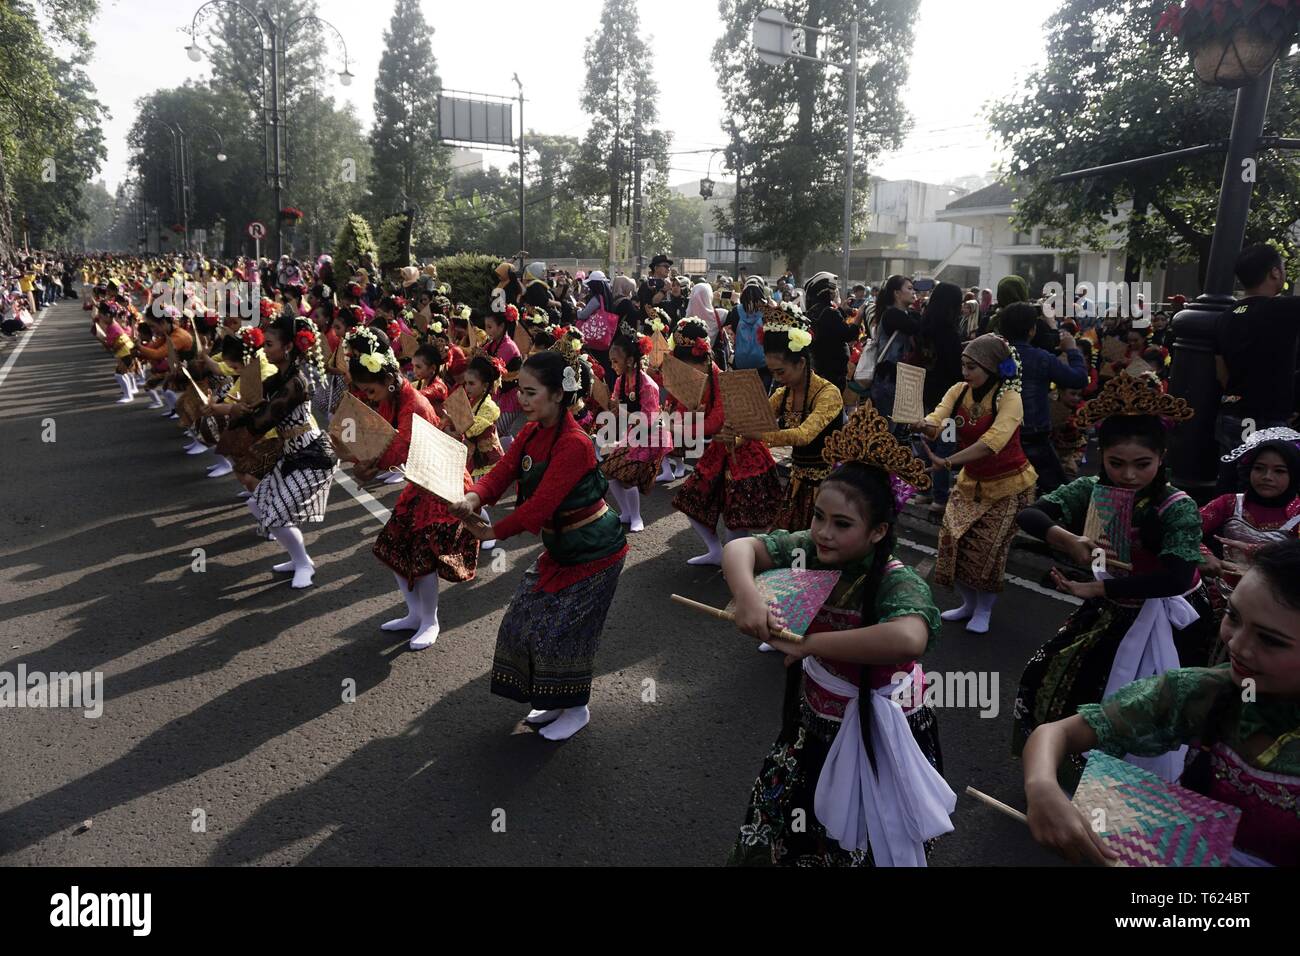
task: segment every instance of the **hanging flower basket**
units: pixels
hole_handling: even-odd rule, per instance
[[[280,217],[285,223],[292,224],[296,224],[305,217],[302,211],[294,207],[287,207],[280,210]]]
[[[1177,38],[1190,54],[1195,72],[1202,81],[1227,89],[1235,89],[1246,85],[1265,73],[1288,47],[1300,24],[1300,0],[1182,0],[1167,7],[1157,23],[1156,30]]]

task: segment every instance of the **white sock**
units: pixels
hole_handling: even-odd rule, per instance
[[[565,708],[555,720],[540,730],[539,734],[549,740],[558,741],[567,739],[588,724],[590,720],[590,712],[587,704],[579,707]]]
[[[148,389],[147,392],[151,400],[149,407],[154,409],[163,407],[164,405],[158,389]]]
[[[660,472],[656,479],[657,483],[671,482],[676,477],[670,459],[666,457],[662,460]]]
[[[614,479],[610,479],[608,486],[609,494],[613,499],[622,524],[628,524],[630,520],[628,513],[629,507],[625,499],[625,495],[623,490],[625,487],[622,483]]]
[[[684,459],[673,459],[674,478],[679,479],[686,475],[686,468]]]
[[[440,631],[438,616],[438,592],[439,580],[436,573],[431,573],[417,580],[414,590],[414,596],[419,608],[420,620],[419,629],[409,643],[410,650],[420,650],[432,645],[438,638]]]
[[[628,520],[630,532],[640,532],[644,530],[644,524],[641,517],[640,508],[640,495],[639,488],[623,484],[622,489],[623,501],[627,506],[627,510],[624,515]]]
[[[129,372],[123,375],[131,398],[135,397],[138,392],[136,378]]]
[[[962,604],[958,607],[942,612],[940,616],[943,621],[959,621],[967,619],[975,613],[977,592],[965,585],[957,582],[955,588],[962,598]]]
[[[997,598],[997,594],[993,592],[976,591],[976,604],[974,612],[966,627],[967,631],[981,634],[989,631],[991,612]]]
[[[394,573],[398,588],[405,602],[408,612],[406,616],[388,621],[381,625],[381,630],[387,631],[408,630],[419,630],[420,622],[419,609],[415,599],[414,592],[409,588],[405,579],[400,575]]]
[[[722,546],[713,530],[708,528],[700,522],[693,518],[689,518],[690,525],[706,546],[707,551],[703,554],[688,559],[687,564],[695,566],[702,566],[707,565],[720,566],[722,557]]]
[[[262,521],[262,515],[256,501],[251,492],[248,492],[247,507],[257,523],[260,525]]]
[[[208,469],[208,477],[213,478],[221,477],[232,473],[233,469],[233,463],[227,456],[218,456],[219,462]]]
[[[211,448],[198,439],[195,439],[195,441],[187,450],[187,455],[197,455],[202,454],[211,450]]]
[[[758,651],[763,652],[776,652],[777,648],[774,647],[766,642],[763,642],[758,645]]]
[[[495,549],[498,543],[496,539],[482,541],[481,548],[483,550],[490,551]],[[480,512],[480,517],[485,523],[490,525],[491,521],[487,507],[483,507]]]
[[[116,372],[114,376],[118,384],[121,391],[121,397],[114,403],[119,404],[125,404],[130,403],[132,399],[130,389],[127,383],[127,376]]]
[[[313,581],[315,567],[307,553],[301,530],[295,526],[287,526],[271,529],[272,535],[291,556],[294,569],[294,574],[291,586],[296,589],[310,587]]]
[[[179,395],[171,390],[164,390],[162,393],[162,399],[170,411],[169,414],[175,411],[176,405],[179,399]]]
[[[248,490],[243,490],[237,493],[237,498],[242,499],[247,499],[251,500],[252,496],[252,492]]]
[[[539,710],[533,709],[524,719],[525,722],[533,725],[548,723],[556,719],[563,711],[562,709]]]

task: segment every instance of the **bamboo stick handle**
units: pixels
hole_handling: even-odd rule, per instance
[[[671,596],[672,600],[700,612],[718,619],[734,623],[735,618],[733,613],[704,604],[674,593]],[[795,643],[803,642],[803,636],[787,629],[783,628],[774,632],[771,636]]]
[[[965,792],[991,807],[1007,815],[1024,823],[1028,822],[1027,817],[1024,813],[970,786],[966,786]]]

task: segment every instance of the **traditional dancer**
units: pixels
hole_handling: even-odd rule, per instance
[[[653,490],[661,461],[673,447],[672,439],[659,414],[659,387],[648,373],[647,364],[651,346],[650,339],[623,324],[611,343],[609,355],[616,377],[611,399],[616,404],[621,439],[618,445],[604,453],[599,468],[610,482],[609,489],[619,512],[619,519],[631,532],[638,533],[645,529],[641,514],[641,496]]]
[[[591,370],[581,356],[569,361],[556,351],[532,355],[520,373],[520,402],[528,421],[502,459],[451,512],[468,520],[486,504],[495,503],[517,479],[519,503],[513,513],[491,526],[472,528],[479,539],[506,539],[524,530],[541,534],[545,550],[523,577],[499,628],[491,678],[491,692],[532,705],[527,722],[546,725],[539,733],[550,740],[566,739],[590,722],[589,701],[595,652],[628,550],[621,522],[604,501],[607,482],[596,466],[593,444],[572,418],[571,409],[591,386]]]
[[[1019,436],[1023,418],[1019,361],[1014,349],[1000,336],[989,332],[967,343],[961,358],[963,382],[953,385],[921,424],[911,427],[931,440],[955,435],[960,450],[950,456],[939,458],[927,444],[925,449],[935,468],[962,468],[943,513],[934,581],[959,592],[963,604],[942,614],[943,621],[968,620],[966,631],[979,634],[988,632],[992,608],[1002,588],[1006,562],[1016,530],[1016,515],[1032,502],[1037,476],[1020,445]]]
[[[1263,547],[1231,596],[1219,634],[1232,660],[1216,668],[1179,668],[1125,685],[1100,703],[1085,703],[1073,714],[1037,727],[1024,748],[1024,778],[1030,831],[1036,840],[1072,861],[1103,863],[1115,857],[1057,784],[1057,769],[1067,756],[1076,760],[1095,748],[1116,756],[1132,754],[1154,757],[1190,746],[1179,784],[1242,810],[1229,863],[1238,866],[1300,866],[1300,633],[1300,541],[1292,540]]]
[[[508,305],[501,313],[488,313],[483,320],[487,338],[482,350],[503,364],[505,371],[496,401],[500,411],[497,429],[503,449],[508,449],[513,438],[524,425],[525,419],[517,397],[518,375],[524,361],[513,338],[519,311],[512,305]]]
[[[1055,569],[1053,575],[1059,589],[1084,600],[1055,635],[1038,650],[1025,667],[1015,704],[1013,749],[1017,754],[1035,727],[1073,715],[1081,704],[1095,703],[1132,680],[1174,668],[1206,665],[1215,639],[1208,592],[1199,575],[1201,524],[1195,501],[1168,484],[1165,471],[1167,421],[1186,421],[1194,414],[1186,402],[1161,393],[1157,385],[1122,374],[1112,379],[1097,398],[1085,404],[1077,414],[1082,427],[1100,424],[1101,474],[1077,479],[1045,495],[1019,516],[1020,527],[1088,567],[1103,544],[1081,535],[1095,485],[1104,484],[1134,491],[1130,573],[1097,571],[1100,579],[1084,583],[1069,581]],[[1163,759],[1149,768],[1172,781],[1173,760]],[[1082,771],[1082,760],[1073,757],[1074,770]]]
[[[119,316],[127,318],[125,311],[115,304],[103,303],[97,309],[98,320],[103,336],[101,340],[105,348],[116,360],[114,376],[121,390],[121,396],[115,404],[130,404],[137,395],[137,381],[134,374],[136,361],[134,356],[135,344],[127,330],[118,321]]]
[[[1200,509],[1203,534],[1231,542],[1225,555],[1248,564],[1254,551],[1267,544],[1296,538],[1300,531],[1300,433],[1285,426],[1254,431],[1243,444],[1223,457],[1224,462],[1237,462],[1247,490],[1243,493],[1223,495],[1214,499]],[[1240,578],[1203,545],[1204,573],[1217,575],[1221,595],[1230,593]]]
[[[687,317],[680,321],[673,335],[675,357],[705,372],[709,377],[702,400],[703,437],[711,441],[693,470],[673,498],[672,506],[687,516],[693,529],[705,544],[706,553],[687,560],[690,565],[721,565],[723,547],[716,532],[719,519],[737,537],[772,527],[781,498],[781,488],[774,459],[764,442],[750,439],[738,439],[723,434],[725,414],[718,378],[720,371],[713,362],[707,327],[699,318]],[[675,398],[670,399],[672,413],[696,414]]]
[[[802,866],[923,866],[934,839],[950,830],[956,795],[944,784],[936,718],[930,707],[920,705],[925,679],[919,660],[940,632],[939,615],[925,581],[895,558],[897,475],[923,489],[931,479],[919,461],[890,434],[888,422],[867,405],[857,408],[845,427],[825,441],[824,460],[836,468],[819,483],[811,530],[777,532],[727,544],[722,567],[736,604],[736,625],[745,633],[771,643],[788,656],[782,730],[755,783],[747,815],[729,861],[734,864]],[[784,622],[772,614],[754,582],[754,573],[794,565],[801,559],[809,570],[838,570],[842,576],[799,644],[770,636]]]
[[[414,483],[408,482],[397,500],[389,519],[377,538],[372,552],[392,570],[408,611],[406,616],[385,622],[380,629],[387,631],[414,630],[409,649],[420,650],[435,644],[441,630],[438,615],[438,578],[457,583],[474,579],[479,543],[442,502]],[[400,365],[383,334],[362,326],[348,335],[349,373],[356,385],[398,433],[378,460],[355,463],[354,473],[359,480],[368,481],[377,474],[404,464],[410,449],[413,417],[420,417],[436,427],[440,422],[426,398],[400,374]]]
[[[831,471],[821,454],[827,438],[840,427],[843,410],[843,399],[841,391],[814,373],[812,367],[812,336],[806,319],[789,307],[763,306],[764,326],[760,333],[767,366],[778,386],[769,399],[778,423],[778,431],[761,435],[743,435],[747,438],[757,438],[771,448],[791,446],[790,477],[773,526],[793,532],[810,528],[817,485]]]
[[[282,458],[257,485],[247,503],[261,533],[268,534],[283,546],[292,560],[275,565],[274,571],[293,574],[293,588],[305,588],[312,585],[315,567],[306,550],[300,526],[304,521],[323,522],[330,487],[337,462],[326,436],[310,415],[311,383],[304,367],[307,362],[315,364],[323,377],[323,364],[315,332],[309,320],[282,314],[271,320],[265,342],[266,355],[279,372],[264,383],[265,398],[255,409],[247,410],[231,425],[247,428],[258,436],[274,426],[283,445]]]

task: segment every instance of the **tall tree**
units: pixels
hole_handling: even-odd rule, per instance
[[[1137,263],[1158,264],[1170,258],[1198,261],[1203,282],[1215,217],[1224,157],[1216,154],[1063,184],[1050,182],[1057,174],[1225,139],[1231,127],[1235,93],[1202,84],[1194,75],[1186,54],[1175,43],[1151,37],[1164,0],[1065,0],[1044,25],[1052,46],[1044,67],[1027,78],[1024,91],[997,104],[990,112],[990,125],[1011,150],[1007,170],[1016,179],[1018,223],[1023,227],[1045,225],[1044,242],[1066,248],[1106,248],[1120,206],[1133,201],[1133,212],[1122,225],[1131,278]],[[1275,240],[1295,246],[1291,228],[1300,220],[1300,169],[1283,154],[1265,153],[1259,158],[1246,242]],[[1283,136],[1300,136],[1300,58],[1291,55],[1277,65],[1266,123],[1269,132]]]
[[[413,204],[420,208],[423,231],[416,242],[438,240],[439,220],[428,212],[441,208],[450,176],[450,150],[438,142],[437,103],[441,87],[430,39],[431,29],[422,14],[418,0],[397,0],[389,26],[384,35],[385,50],[380,60],[374,98],[375,123],[369,136],[373,155],[370,179],[370,213],[376,222]]]
[[[651,188],[648,179],[660,180],[667,175],[670,135],[655,128],[659,116],[658,101],[659,90],[652,73],[651,39],[643,36],[636,5],[620,0],[605,0],[599,29],[587,41],[584,58],[587,70],[581,105],[591,118],[579,158],[584,169],[577,170],[574,183],[584,190],[604,169],[605,193],[601,204],[610,228],[631,225],[636,163],[642,164],[642,197]],[[662,224],[661,220],[647,224],[643,197],[643,239]],[[655,170],[648,178],[645,172],[652,162]]]
[[[96,0],[8,0],[0,6],[0,48],[5,54],[4,76],[0,76],[0,257],[8,257],[14,250],[15,220],[27,219],[32,243],[52,245],[68,240],[85,219],[80,196],[105,157],[100,123],[105,111],[83,69],[93,48],[87,29],[97,10]],[[74,52],[65,60],[56,55],[49,41]]]
[[[820,247],[839,244],[844,200],[844,159],[847,86],[842,70],[801,60],[771,67],[756,57],[751,37],[753,21],[770,0],[718,0],[724,31],[714,47],[713,59],[727,113],[737,124],[742,150],[731,154],[731,165],[742,172],[742,237],[744,245],[769,248],[785,254],[789,267],[798,273],[807,254]],[[855,121],[854,210],[861,214],[867,191],[868,158],[901,145],[911,125],[900,96],[908,76],[908,54],[920,0],[795,0],[784,5],[788,20],[832,32],[807,35],[805,54],[840,63],[849,60],[847,29],[853,18],[859,20],[859,70]],[[716,212],[719,228],[731,232],[731,210]]]

